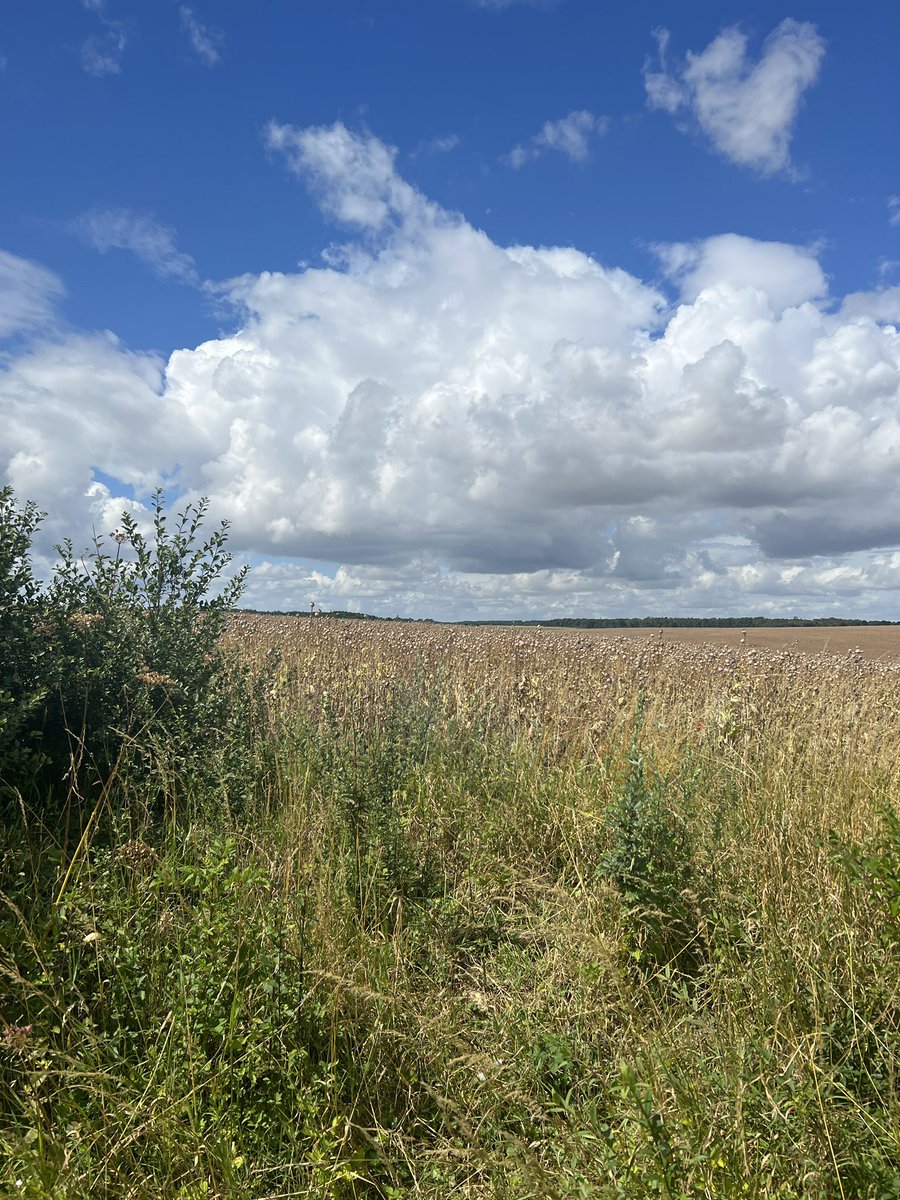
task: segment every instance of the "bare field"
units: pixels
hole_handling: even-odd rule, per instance
[[[799,653],[844,656],[860,651],[865,660],[900,664],[900,626],[836,626],[800,628],[748,628],[742,643],[742,630],[738,628],[664,628],[661,639],[658,630],[627,628],[610,628],[594,630],[553,630],[562,633],[573,633],[601,638],[625,637],[652,642],[678,642],[692,644],[706,644],[723,647],[748,647],[770,651],[790,651]]]

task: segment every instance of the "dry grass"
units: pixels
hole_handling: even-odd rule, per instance
[[[755,644],[724,646],[680,637],[318,620],[237,614],[229,637],[259,677],[258,698],[241,717],[242,770],[223,732],[222,789],[181,824],[128,826],[120,840],[142,849],[139,872],[123,849],[90,846],[66,893],[66,918],[27,917],[27,883],[17,882],[15,931],[28,945],[6,962],[10,1046],[0,1077],[19,1086],[19,1133],[0,1127],[7,1179],[25,1179],[33,1200],[100,1195],[214,1200],[243,1197],[419,1198],[673,1200],[890,1200],[900,1171],[900,980],[890,886],[900,894],[900,845],[886,845],[881,884],[846,847],[885,845],[884,809],[900,794],[900,668],[853,653],[837,656]]]
[[[800,628],[749,628],[745,630],[734,628],[668,628],[663,631],[663,640],[732,648],[745,647],[777,652],[786,652],[843,657],[860,655],[864,660],[900,665],[900,626],[832,626]],[[606,629],[593,634],[599,637],[626,637],[649,641],[659,637],[658,631],[630,629]]]
[[[897,729],[900,725],[900,670],[888,657],[889,643],[900,641],[900,630],[750,630],[743,641],[740,630],[669,630],[649,636],[639,631],[605,632],[317,620],[274,615],[240,614],[233,619],[231,635],[251,659],[260,662],[274,649],[282,657],[281,685],[301,708],[315,707],[323,697],[370,696],[372,690],[415,675],[421,687],[438,687],[443,699],[460,711],[476,711],[482,721],[508,724],[561,754],[568,749],[599,752],[605,744],[619,743],[632,727],[636,695],[643,695],[648,720],[646,732],[665,759],[697,741],[696,732],[728,728],[728,742],[750,754],[768,744],[769,734],[794,747],[802,737],[808,753],[834,757],[827,776],[844,769],[897,771]],[[835,654],[838,637],[853,644]]]

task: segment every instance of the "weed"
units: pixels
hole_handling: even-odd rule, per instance
[[[694,974],[705,958],[697,903],[697,873],[693,863],[688,830],[670,806],[671,786],[648,766],[636,743],[631,744],[626,776],[619,792],[606,813],[609,848],[601,864],[601,875],[614,884],[619,894],[626,923],[627,949],[643,971],[654,973],[671,965],[683,973]]]

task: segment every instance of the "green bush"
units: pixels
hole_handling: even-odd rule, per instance
[[[32,502],[18,510],[12,489],[0,489],[0,780],[10,772],[20,777],[35,761],[33,738],[33,719],[47,691],[40,681],[41,650],[35,620],[39,605],[40,587],[32,572],[30,554],[32,538],[43,516]]]
[[[222,684],[228,664],[220,639],[244,582],[243,570],[223,585],[220,581],[232,557],[226,550],[227,522],[205,539],[201,535],[208,501],[187,506],[169,526],[161,490],[152,500],[152,534],[145,536],[132,515],[124,513],[121,528],[106,539],[97,536],[89,554],[77,556],[70,540],[57,547],[59,557],[50,583],[41,589],[30,572],[30,540],[42,517],[31,504],[18,511],[11,493],[3,493],[0,569],[0,592],[3,598],[0,650],[18,646],[2,684],[6,737],[0,743],[0,781],[7,789],[32,790],[45,797],[65,788],[67,794],[106,780],[117,767],[139,768],[157,761],[160,750],[175,751],[184,766],[200,760],[216,740],[218,723],[227,719],[227,699]]]

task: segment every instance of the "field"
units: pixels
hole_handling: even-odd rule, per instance
[[[33,1197],[318,1197],[625,1198],[798,1200],[900,1197],[900,960],[900,829],[892,806],[900,786],[898,631],[752,631],[716,645],[716,631],[590,632],[317,620],[236,614],[227,639],[248,670],[234,723],[218,731],[200,780],[172,762],[158,773],[153,802],[123,767],[80,841],[22,820],[10,837],[23,877],[5,876],[7,935],[0,1013],[7,1023],[0,1052],[0,1192]],[[41,901],[39,860],[56,846],[53,905]]]
[[[733,628],[668,628],[663,631],[663,639],[694,644],[701,643],[738,648],[743,645],[749,648],[837,656],[853,655],[858,651],[865,660],[900,664],[900,626],[837,626],[832,627],[780,628],[750,628],[745,631]],[[658,632],[625,628],[596,631],[595,636],[622,636],[649,639],[659,636]]]

